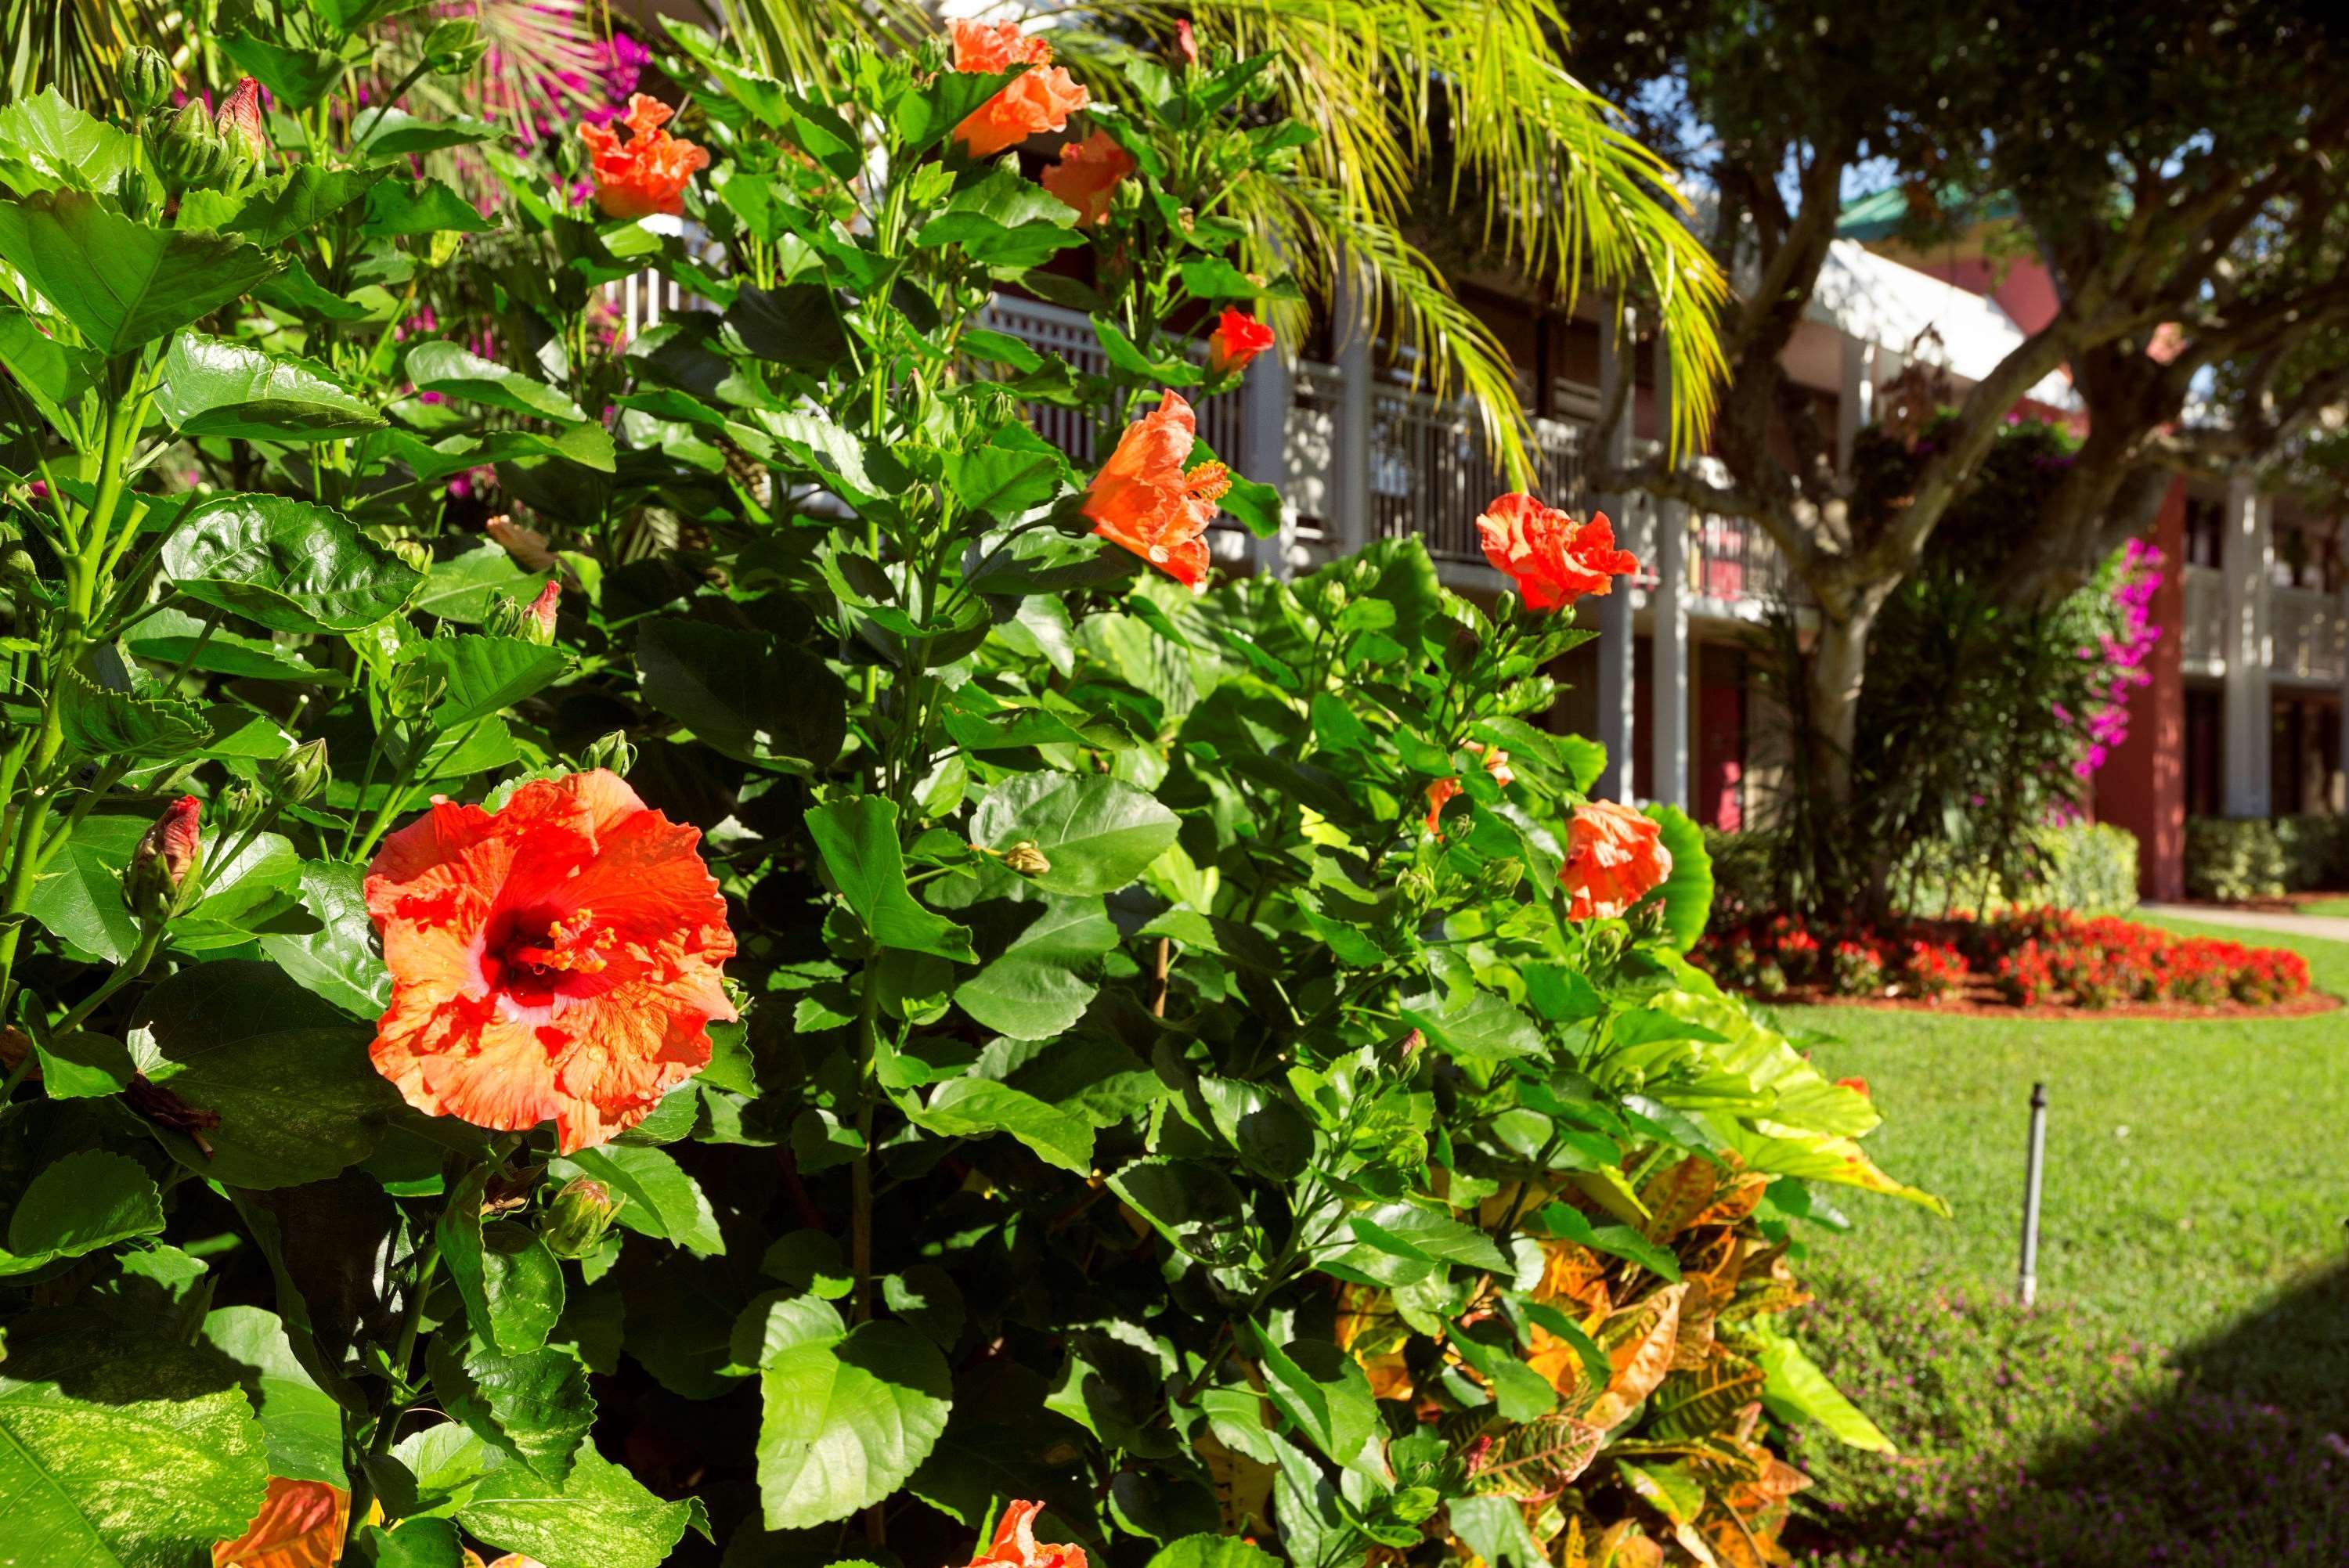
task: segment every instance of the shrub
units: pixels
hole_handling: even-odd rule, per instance
[[[2137,841],[2128,830],[2110,824],[2079,822],[2035,826],[2024,831],[2027,873],[2008,882],[1985,866],[1960,864],[1949,844],[1934,840],[1917,845],[1896,874],[1894,904],[1900,913],[1936,918],[1959,913],[1994,913],[2007,909],[2053,907],[2088,914],[2124,913],[2137,903]]]
[[[2184,874],[2188,892],[2193,897],[2226,902],[2280,896],[2290,889],[2286,875],[2291,866],[2273,822],[2261,819],[2197,819],[2188,820]]]

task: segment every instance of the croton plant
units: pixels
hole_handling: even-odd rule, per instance
[[[1040,38],[970,24],[914,53],[843,46],[823,81],[771,80],[689,27],[673,29],[670,92],[558,149],[500,146],[498,127],[337,96],[384,6],[320,5],[240,84],[181,81],[151,53],[129,61],[122,123],[45,94],[0,108],[0,477],[6,522],[0,818],[0,1558],[17,1568],[356,1563],[627,1568],[678,1563],[1232,1568],[1771,1562],[1799,1477],[1772,1446],[1785,1421],[1881,1446],[1785,1330],[1806,1222],[1840,1223],[1821,1183],[1907,1196],[1858,1148],[1877,1112],[1683,958],[1707,918],[1709,863],[1685,818],[1588,799],[1600,748],[1546,726],[1576,606],[1635,568],[1606,528],[1510,495],[1479,521],[1515,592],[1481,604],[1445,590],[1416,542],[1388,541],[1296,580],[1217,573],[1213,540],[1275,531],[1280,500],[1201,442],[1194,403],[1226,395],[1304,302],[1292,280],[1240,270],[1235,181],[1282,179],[1309,130],[1264,108],[1265,60],[1129,51],[1121,78],[1080,82]],[[987,324],[1003,290],[1082,312],[1107,368],[1083,368]],[[479,46],[459,23],[395,35],[406,77],[475,69]],[[608,286],[652,271],[688,303],[632,339],[611,330]],[[1039,438],[1038,405],[1091,421],[1097,462]],[[486,212],[445,178],[452,159],[505,192]]]

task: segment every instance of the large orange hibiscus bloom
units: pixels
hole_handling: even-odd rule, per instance
[[[959,19],[953,23],[953,67],[957,72],[996,75],[1027,65],[1028,68],[956,126],[952,135],[974,158],[990,157],[1040,132],[1064,130],[1069,114],[1089,107],[1090,96],[1063,68],[1052,66],[1052,48],[1046,39],[1024,36],[1015,23],[989,25]]]
[[[676,215],[682,211],[682,195],[694,172],[709,165],[708,151],[661,129],[675,113],[669,107],[643,94],[633,95],[620,122],[632,133],[626,142],[607,125],[582,124],[578,132],[590,151],[590,172],[598,206],[609,218],[636,219],[657,213]]]
[[[1638,564],[1632,553],[1616,548],[1611,522],[1602,512],[1584,523],[1523,493],[1510,493],[1495,499],[1475,522],[1489,563],[1514,581],[1529,608],[1541,612],[1570,607],[1583,594],[1604,595],[1610,592],[1612,577],[1638,572]]]
[[[367,909],[379,925],[394,992],[370,1054],[376,1066],[417,1109],[507,1131],[555,1120],[562,1152],[599,1145],[644,1119],[666,1092],[709,1063],[708,1022],[736,1017],[721,984],[720,965],[736,952],[722,897],[697,851],[698,832],[650,810],[616,775],[600,769],[524,784],[499,812],[443,801],[383,842],[364,885]]]
[[[990,1547],[975,1556],[969,1568],[988,1568],[996,1564],[1005,1568],[1087,1568],[1087,1554],[1080,1545],[1062,1543],[1039,1543],[1034,1537],[1033,1524],[1045,1504],[1036,1501],[1016,1501],[1007,1504]]]
[[[1672,855],[1661,842],[1659,821],[1618,802],[1597,801],[1578,807],[1569,825],[1568,848],[1559,878],[1569,893],[1568,918],[1576,921],[1618,916],[1671,875]]]
[[[1203,589],[1211,557],[1204,535],[1231,482],[1225,466],[1216,461],[1185,469],[1195,438],[1195,418],[1187,401],[1171,391],[1163,394],[1160,407],[1130,425],[1086,491],[1080,510],[1095,522],[1094,532],[1127,549],[1193,589]]]
[[[1045,169],[1040,178],[1044,190],[1077,212],[1077,226],[1097,226],[1108,222],[1118,182],[1135,172],[1139,164],[1107,130],[1096,129],[1082,141],[1071,141],[1061,148],[1057,163]]]

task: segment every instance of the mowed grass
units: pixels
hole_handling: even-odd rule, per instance
[[[1781,1015],[1787,1025],[1838,1037],[1814,1047],[1814,1058],[1834,1077],[1864,1076],[1886,1119],[1866,1146],[1887,1171],[1946,1198],[1955,1213],[1947,1221],[1903,1203],[1837,1191],[1852,1230],[1815,1242],[1821,1266],[1982,1295],[2011,1292],[2016,1280],[2029,1098],[2034,1080],[2047,1084],[2049,1109],[2039,1273],[2041,1300],[2076,1305],[2086,1316],[2157,1345],[2181,1348],[2250,1313],[2349,1249],[2349,1008],[2305,1018],[2175,1021],[1962,1017],[1851,1008],[1792,1008]],[[2349,944],[2163,920],[2169,930],[2293,947],[2307,956],[2318,989],[2349,996]],[[2336,1371],[2349,1380],[2349,1345]]]

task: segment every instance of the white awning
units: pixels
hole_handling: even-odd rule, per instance
[[[2027,335],[1997,303],[1872,253],[1854,241],[1833,241],[1806,315],[1860,341],[1907,353],[1915,343],[1917,356],[1940,365],[1965,382],[1981,382]],[[2080,405],[2066,377],[2051,372],[2025,395],[2050,407],[2071,409]]]

